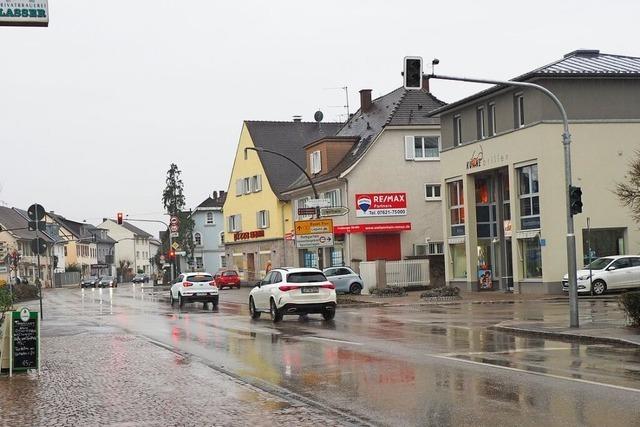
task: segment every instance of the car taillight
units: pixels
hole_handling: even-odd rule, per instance
[[[211,286],[216,286],[216,282],[214,281],[210,281],[209,284]]]
[[[327,283],[319,286],[320,288],[329,289],[335,289],[335,285],[331,283]]]
[[[300,286],[288,285],[281,285],[283,286],[279,286],[279,290],[285,292],[298,289],[300,288]]]
[[[188,287],[193,286],[193,283],[189,282],[184,282],[183,285],[184,287]]]

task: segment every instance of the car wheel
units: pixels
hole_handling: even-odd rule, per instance
[[[350,287],[350,292],[351,294],[360,295],[362,290],[362,285],[359,283],[353,283]]]
[[[178,303],[179,307],[183,307],[185,302],[183,297],[179,292],[178,297]]]
[[[170,292],[170,305],[173,306],[174,306],[175,302],[175,298],[174,300],[171,290]]]
[[[606,285],[604,281],[600,280],[597,280],[592,283],[591,292],[595,295],[601,295],[605,293],[606,289]]]
[[[250,297],[249,303],[250,315],[252,319],[259,319],[261,314],[259,311],[257,311],[252,297]]]
[[[324,310],[322,313],[323,318],[328,321],[333,320],[335,316],[335,310]]]
[[[270,301],[270,312],[271,318],[274,323],[278,322],[282,320],[283,316],[282,312],[277,308],[275,301],[272,298]]]
[[[215,297],[212,302],[212,308],[213,310],[217,310],[218,309],[219,297]]]

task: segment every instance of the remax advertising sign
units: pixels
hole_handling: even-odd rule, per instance
[[[48,4],[48,0],[0,0],[0,26],[48,26],[49,19]]]
[[[406,193],[370,193],[366,194],[356,194],[356,217],[372,217],[395,216],[402,216],[407,215],[407,202]]]

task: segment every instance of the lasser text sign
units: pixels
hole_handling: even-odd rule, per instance
[[[49,19],[48,4],[48,0],[0,0],[0,26],[48,26]]]
[[[406,193],[369,193],[365,194],[356,194],[356,217],[372,217],[395,216],[402,216],[407,215],[407,200]]]

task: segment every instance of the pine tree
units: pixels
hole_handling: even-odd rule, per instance
[[[195,245],[193,239],[193,234],[194,222],[191,218],[191,212],[185,210],[184,184],[181,178],[181,172],[177,165],[172,163],[169,170],[167,171],[166,186],[163,192],[162,197],[163,205],[169,215],[178,217],[179,221],[179,226],[178,237],[172,240],[178,243],[181,250],[186,252],[187,259],[192,258]],[[168,239],[166,232],[161,245],[167,254],[169,248]]]

